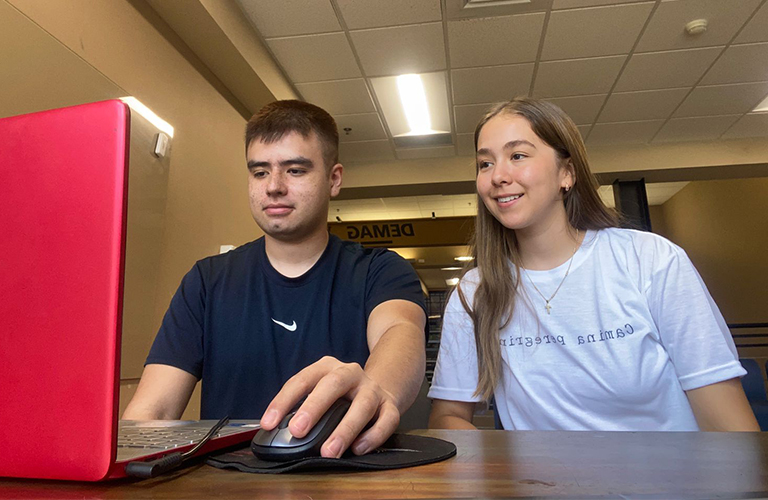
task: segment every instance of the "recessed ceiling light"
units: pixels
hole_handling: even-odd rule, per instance
[[[449,145],[451,131],[445,72],[419,74],[408,74],[397,76],[372,78],[371,82],[382,109],[387,126],[396,143],[401,139],[407,139],[400,147],[417,146],[424,147],[420,141],[435,141],[434,137],[439,137],[445,142],[442,136],[447,135]]]
[[[172,138],[174,134],[174,128],[167,122],[162,119],[146,106],[134,97],[129,96],[120,98],[120,100],[126,104],[134,111],[141,115],[161,131],[165,133]]]
[[[768,113],[768,95],[753,111],[753,112],[758,113]]]
[[[458,256],[460,257],[455,257],[454,260],[462,262],[466,262],[474,260],[474,257],[470,256]]]
[[[445,267],[440,269],[443,271],[455,271],[463,269],[460,267],[457,267],[453,266],[455,267]]]

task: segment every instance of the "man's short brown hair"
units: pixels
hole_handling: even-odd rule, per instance
[[[329,113],[317,106],[306,102],[295,100],[283,100],[270,103],[259,110],[247,123],[245,135],[245,142],[246,154],[252,141],[259,140],[268,144],[281,140],[284,136],[292,132],[296,132],[308,139],[314,131],[323,149],[323,157],[327,169],[338,163],[338,152],[339,136],[335,121]]]

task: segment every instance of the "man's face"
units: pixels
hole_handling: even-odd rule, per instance
[[[258,226],[269,236],[281,241],[300,241],[320,231],[326,231],[329,199],[337,195],[341,186],[342,166],[337,164],[327,169],[324,163],[321,144],[314,132],[307,138],[293,131],[274,143],[267,144],[257,139],[251,142],[247,152],[249,175],[249,192],[251,212]]]

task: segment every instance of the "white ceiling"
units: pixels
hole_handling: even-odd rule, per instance
[[[459,195],[439,195],[400,197],[377,198],[331,201],[328,217],[329,222],[341,221],[346,222],[359,221],[392,220],[439,217],[468,216],[476,215],[477,203],[476,194],[463,194]],[[666,183],[652,183],[646,184],[646,192],[649,205],[661,205],[686,186],[689,182],[670,182]],[[612,186],[601,186],[598,192],[605,204],[610,207],[615,206]]]
[[[749,113],[768,93],[768,2],[764,0],[531,0],[529,4],[463,9],[464,0],[237,0],[301,97],[325,108],[336,118],[340,131],[349,126],[353,131],[342,137],[341,154],[344,163],[450,156],[471,156],[473,127],[491,103],[519,95],[532,95],[553,101],[571,115],[590,145],[661,143],[768,136],[768,115]],[[371,77],[436,71],[445,71],[452,114],[453,146],[415,151],[395,148],[371,85]],[[700,18],[708,19],[708,31],[696,37],[685,34],[685,23]]]

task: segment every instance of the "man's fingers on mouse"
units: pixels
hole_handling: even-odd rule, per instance
[[[389,402],[385,402],[381,407],[377,418],[372,427],[360,435],[355,441],[352,446],[352,451],[357,455],[362,455],[367,453],[378,447],[382,444],[394,433],[398,426],[400,421],[400,414],[396,406]]]
[[[284,385],[268,406],[261,420],[261,426],[266,430],[270,430],[277,426],[285,415],[305,396],[314,389],[317,383],[330,371],[342,363],[331,356],[326,356],[292,376]]]
[[[320,379],[312,392],[308,395],[306,400],[298,410],[295,416],[289,423],[289,428],[292,434],[297,437],[304,437],[336,400],[348,394],[350,390],[358,386],[361,379],[362,370],[359,365],[352,363],[346,364],[340,363],[336,367]]]
[[[366,426],[375,416],[378,411],[382,400],[377,392],[373,390],[364,388],[358,392],[345,416],[326,442],[321,449],[321,456],[338,458],[349,446]]]

